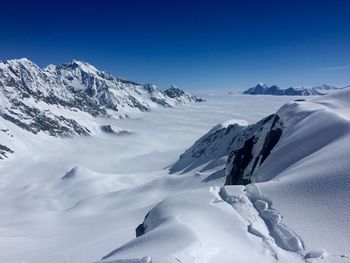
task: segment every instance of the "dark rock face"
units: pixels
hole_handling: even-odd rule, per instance
[[[205,100],[195,97],[197,96],[192,96],[184,91],[184,90],[178,88],[174,85],[173,85],[168,89],[163,92],[169,97],[175,99],[179,101],[184,101],[199,102],[204,102]]]
[[[130,134],[131,132],[127,130],[121,130],[114,128],[110,125],[103,125],[101,126],[100,127],[101,131],[103,131],[105,133],[117,135],[123,135]]]
[[[101,125],[101,130],[106,133],[114,133],[114,131],[111,126],[112,125],[103,125],[102,127]]]
[[[137,237],[144,235],[146,233],[146,229],[145,222],[147,218],[148,217],[150,212],[148,212],[145,217],[143,223],[139,225],[138,226],[135,230],[136,234],[136,238]]]
[[[136,237],[137,237],[141,236],[145,234],[145,229],[143,225],[144,224],[140,224],[136,229],[135,231],[136,233]]]
[[[9,109],[9,113],[0,113],[0,116],[9,121],[26,130],[35,134],[42,131],[52,136],[70,136],[75,134],[82,135],[89,135],[89,130],[85,127],[81,126],[78,122],[72,119],[68,119],[62,116],[48,116],[44,114],[38,109],[29,107],[21,102],[15,102],[14,104],[21,110],[20,113],[10,110]],[[31,121],[29,124],[27,121],[29,118]]]
[[[168,103],[167,103],[165,99],[160,99],[153,97],[151,97],[151,100],[156,103],[164,107],[170,107],[172,106]]]
[[[236,147],[229,156],[226,168],[226,185],[245,185],[250,183],[251,176],[253,175],[269,156],[274,147],[276,146],[279,141],[283,131],[283,124],[280,120],[279,116],[276,114],[268,117],[255,124],[251,127],[247,127],[247,130],[243,131],[236,139]]]
[[[279,88],[278,86],[274,85],[270,86],[270,87],[265,84],[259,84],[254,87],[249,89],[242,92],[242,94],[257,95],[271,95],[284,96],[282,95],[289,96],[306,96],[319,95],[323,95],[325,94],[319,92],[316,88],[296,88],[290,87],[286,89]]]
[[[245,185],[249,183],[249,179],[247,179],[243,178],[244,172],[248,165],[252,160],[254,156],[252,154],[252,150],[254,145],[254,141],[255,137],[254,136],[249,139],[245,141],[243,147],[237,150],[235,150],[230,154],[229,158],[233,160],[232,163],[233,163],[232,168],[230,172],[230,177],[229,175],[226,179],[226,185],[237,185],[241,184]]]
[[[9,153],[13,153],[15,152],[6,146],[1,144],[0,145],[0,159],[3,159],[8,157],[7,154]]]
[[[173,85],[168,89],[163,92],[168,96],[172,98],[180,97],[184,95],[185,93],[184,91],[180,89]]]
[[[271,129],[267,135],[262,149],[260,153],[261,159],[261,165],[265,160],[269,155],[270,155],[271,151],[275,146],[278,142],[282,134],[282,129],[280,128],[276,128],[275,130]]]

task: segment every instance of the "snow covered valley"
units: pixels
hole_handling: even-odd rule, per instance
[[[103,117],[93,118],[98,125],[110,125],[128,133],[115,134],[100,133],[90,136],[63,138],[29,133],[0,118],[0,129],[9,131],[18,141],[14,154],[0,162],[0,262],[126,262],[213,262],[350,262],[350,208],[350,165],[348,160],[350,141],[350,90],[345,90],[318,98],[281,97],[216,94],[205,95],[206,102],[181,105],[171,108],[156,108],[146,113],[133,113],[129,119],[107,119]],[[242,181],[245,185],[224,185]]]

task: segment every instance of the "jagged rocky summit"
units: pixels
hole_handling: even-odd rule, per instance
[[[188,93],[174,85],[171,85],[171,87],[163,92],[169,97],[174,99],[178,102],[180,103],[191,102],[202,102],[206,101],[202,99],[192,95]]]

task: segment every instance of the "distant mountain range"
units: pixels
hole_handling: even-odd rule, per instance
[[[92,132],[93,127],[85,121],[88,115],[95,117],[99,116],[121,118],[128,117],[129,112],[147,111],[155,107],[172,107],[177,104],[204,101],[174,86],[163,92],[153,84],[143,84],[115,77],[109,73],[99,70],[87,63],[75,60],[59,65],[50,65],[42,69],[26,58],[0,62],[0,118],[13,123],[22,128],[35,134],[41,131],[53,136],[88,135]]]
[[[283,89],[275,85],[269,86],[265,84],[259,84],[242,92],[242,94],[257,95],[276,95],[280,96],[284,95],[289,96],[302,96],[319,95],[323,95],[323,93],[319,92],[317,89],[313,88],[295,88],[291,87],[286,89]]]
[[[259,84],[242,92],[242,94],[257,95],[271,95],[284,96],[282,95],[291,96],[313,96],[322,95],[347,87],[343,87],[339,88],[334,86],[328,85],[324,85],[311,88],[303,88],[305,87],[299,88],[292,87],[285,89],[281,88],[275,85],[269,86],[265,84],[259,83]]]

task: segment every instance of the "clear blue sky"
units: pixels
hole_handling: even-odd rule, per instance
[[[226,1],[214,0],[190,1],[172,0],[154,1],[150,0],[138,1],[134,0],[112,1],[101,0],[95,1],[22,1],[13,0],[0,2],[0,60],[15,58],[26,57],[41,66],[61,63],[74,59],[86,61],[117,76],[141,82],[153,82],[164,89],[172,83],[186,89],[243,89],[261,82],[280,85],[284,87],[295,85],[313,86],[325,83],[338,85],[350,83],[350,0],[316,1],[287,0],[275,1],[262,0]]]

